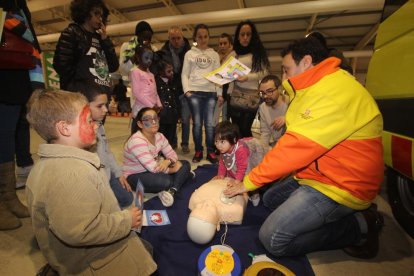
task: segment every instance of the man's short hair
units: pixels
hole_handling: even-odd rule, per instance
[[[259,87],[262,84],[267,83],[269,81],[273,81],[274,84],[277,89],[281,84],[281,82],[280,78],[274,75],[268,75],[264,77],[260,82]]]
[[[88,79],[84,79],[86,80],[81,80],[76,82],[74,86],[74,91],[79,92],[85,96],[88,100],[90,102],[94,101],[97,96],[102,95],[108,95],[108,93],[99,85],[92,80]]]
[[[58,135],[56,132],[56,124],[60,121],[65,121],[69,123],[75,122],[78,115],[83,107],[88,104],[86,97],[80,93],[70,92],[62,90],[35,90],[33,93],[28,103],[27,118],[30,124],[43,139],[49,143],[57,139]]]
[[[227,38],[227,39],[232,46],[233,44],[233,39],[231,35],[227,33],[223,33],[218,37],[221,38]]]
[[[177,26],[171,26],[168,31],[169,36],[172,31],[177,31],[181,33],[181,34],[183,33],[181,27]]]
[[[323,46],[319,40],[313,37],[309,36],[308,37],[297,40],[288,45],[289,46],[282,50],[281,55],[283,57],[289,54],[291,54],[296,64],[298,64],[302,60],[305,55],[310,55],[312,58],[312,64],[315,65],[319,63],[328,57],[328,50]]]

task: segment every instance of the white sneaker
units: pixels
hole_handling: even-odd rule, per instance
[[[28,176],[30,172],[33,167],[33,165],[29,165],[31,166],[21,167],[16,166],[16,189],[24,187],[26,185],[26,181]]]
[[[250,195],[249,199],[255,207],[258,206],[258,205],[260,201],[260,194],[258,193],[252,193],[254,194]]]
[[[167,191],[162,191],[158,193],[158,196],[161,201],[161,203],[164,205],[162,206],[168,207],[172,206],[174,202],[174,198],[172,194]]]

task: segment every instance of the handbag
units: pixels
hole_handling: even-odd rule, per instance
[[[0,69],[20,69],[29,70],[35,68],[36,65],[34,57],[32,56],[33,48],[32,44],[21,37],[15,34],[11,31],[4,27],[3,32],[4,39],[2,39],[0,46]]]
[[[240,87],[235,84],[233,90],[231,94],[230,103],[231,108],[235,108],[248,111],[256,111],[258,108],[260,104],[260,96],[257,90],[253,89],[249,89]]]

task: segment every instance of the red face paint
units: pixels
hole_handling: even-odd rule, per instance
[[[82,110],[79,116],[79,133],[81,140],[84,144],[90,145],[94,143],[96,138],[95,128],[95,124],[93,120],[91,118],[91,113],[90,108],[87,104]]]

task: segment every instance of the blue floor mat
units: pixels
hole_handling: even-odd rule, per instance
[[[189,199],[194,190],[209,180],[217,174],[217,165],[205,165],[199,167],[195,170],[196,176],[193,180],[185,184],[176,198],[173,206],[169,208],[165,208],[157,197],[145,202],[144,207],[147,210],[161,210],[166,209],[171,222],[171,224],[166,226],[152,227],[143,227],[141,233],[141,237],[151,243],[154,248],[154,258],[158,266],[158,270],[156,275],[165,276],[193,276],[198,275],[197,262],[200,255],[205,249],[212,245],[220,244],[220,238],[224,232],[224,224],[211,242],[205,245],[199,245],[191,241],[187,234],[186,228],[188,217],[190,213],[188,206]],[[233,248],[240,258],[243,271],[251,265],[251,258],[248,254],[260,255],[267,253],[258,238],[258,232],[261,225],[270,212],[261,204],[255,208],[250,201],[247,206],[242,225],[229,225],[225,243]],[[277,262],[287,267],[297,275],[315,275],[306,256],[299,257],[283,258],[272,258]]]

